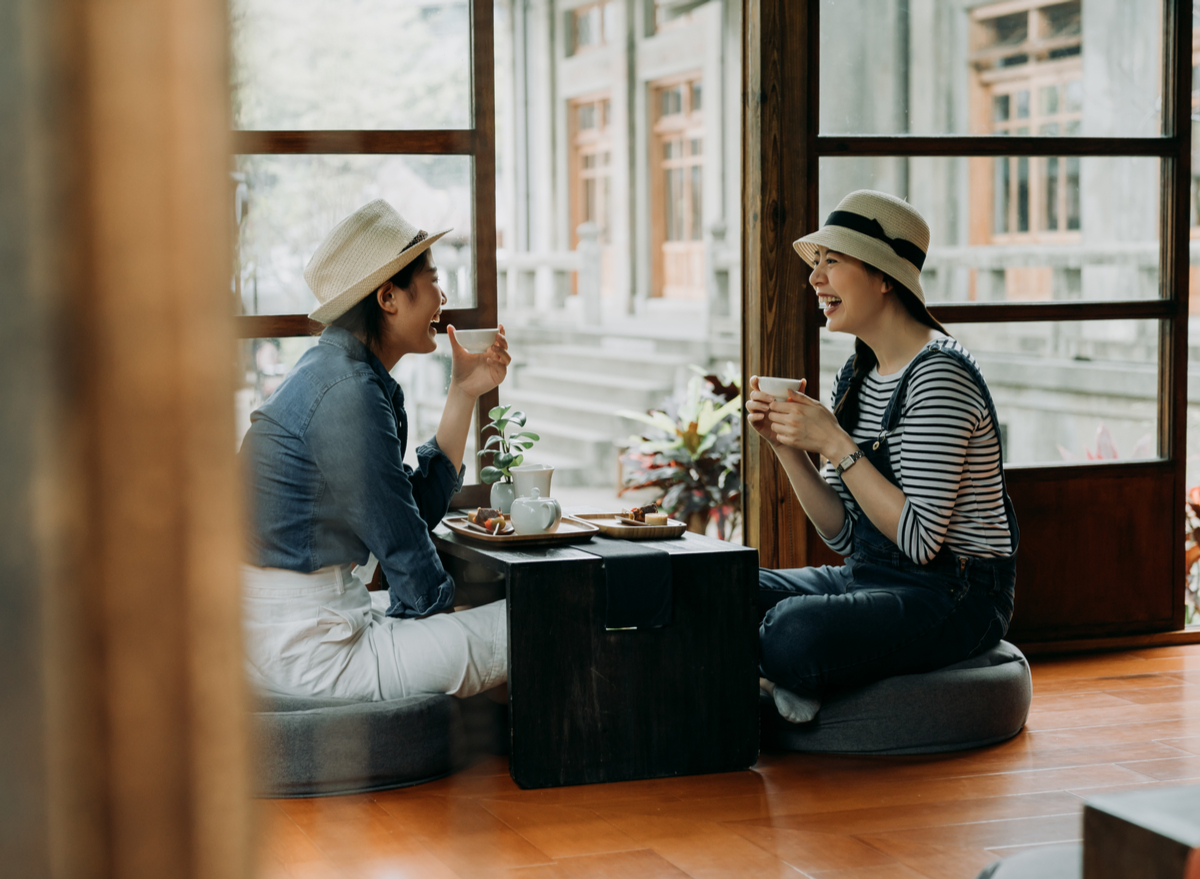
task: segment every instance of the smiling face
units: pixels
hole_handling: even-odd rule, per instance
[[[432,353],[436,348],[436,335],[446,297],[439,284],[438,270],[431,252],[427,252],[426,264],[414,274],[408,288],[402,289],[388,284],[389,290],[382,291],[384,297],[390,296],[392,308],[388,307],[388,301],[382,301],[386,317],[388,344],[397,350],[401,357],[404,353]]]
[[[809,281],[816,292],[825,315],[828,329],[835,332],[844,332],[860,336],[862,330],[871,326],[883,314],[885,298],[891,287],[882,273],[853,257],[819,246],[815,263]]]

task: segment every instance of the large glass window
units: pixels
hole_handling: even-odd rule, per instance
[[[331,3],[324,0],[230,0],[234,127],[261,130],[357,129],[461,129],[471,127],[470,36],[470,4],[463,0],[423,3],[359,0],[352,3]]]

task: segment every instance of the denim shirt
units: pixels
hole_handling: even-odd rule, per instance
[[[451,496],[461,488],[462,477],[433,439],[419,447],[417,471],[403,463],[409,433],[401,389],[382,364],[354,335],[338,327],[328,327],[268,400],[250,416],[252,423],[241,448],[250,526],[248,560],[254,565],[309,573],[330,565],[365,564],[373,552],[386,574],[390,596],[389,616],[413,617],[450,607],[455,585],[443,568],[429,534],[447,512]]]

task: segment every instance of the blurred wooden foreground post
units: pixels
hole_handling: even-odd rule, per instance
[[[0,533],[0,863],[24,877],[237,877],[249,874],[246,720],[237,589],[238,532],[232,422],[233,346],[229,301],[228,98],[226,7],[222,0],[14,0],[0,7]]]

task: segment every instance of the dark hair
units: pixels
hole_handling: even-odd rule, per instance
[[[834,410],[838,422],[845,431],[851,433],[857,425],[859,418],[859,400],[861,388],[866,376],[878,363],[876,353],[864,342],[856,337],[853,364],[853,372],[847,391],[837,403]],[[891,283],[893,291],[912,317],[922,324],[937,330],[948,336],[950,335],[940,323],[931,315],[918,297],[910,290],[885,273],[880,272],[885,280]],[[872,272],[879,270],[864,263],[865,267]]]
[[[331,324],[346,330],[363,339],[368,348],[374,352],[379,349],[383,330],[383,312],[378,300],[377,287],[368,295]],[[413,293],[411,288],[414,276],[428,265],[429,251],[428,248],[388,279],[396,287],[400,288],[411,298]]]

